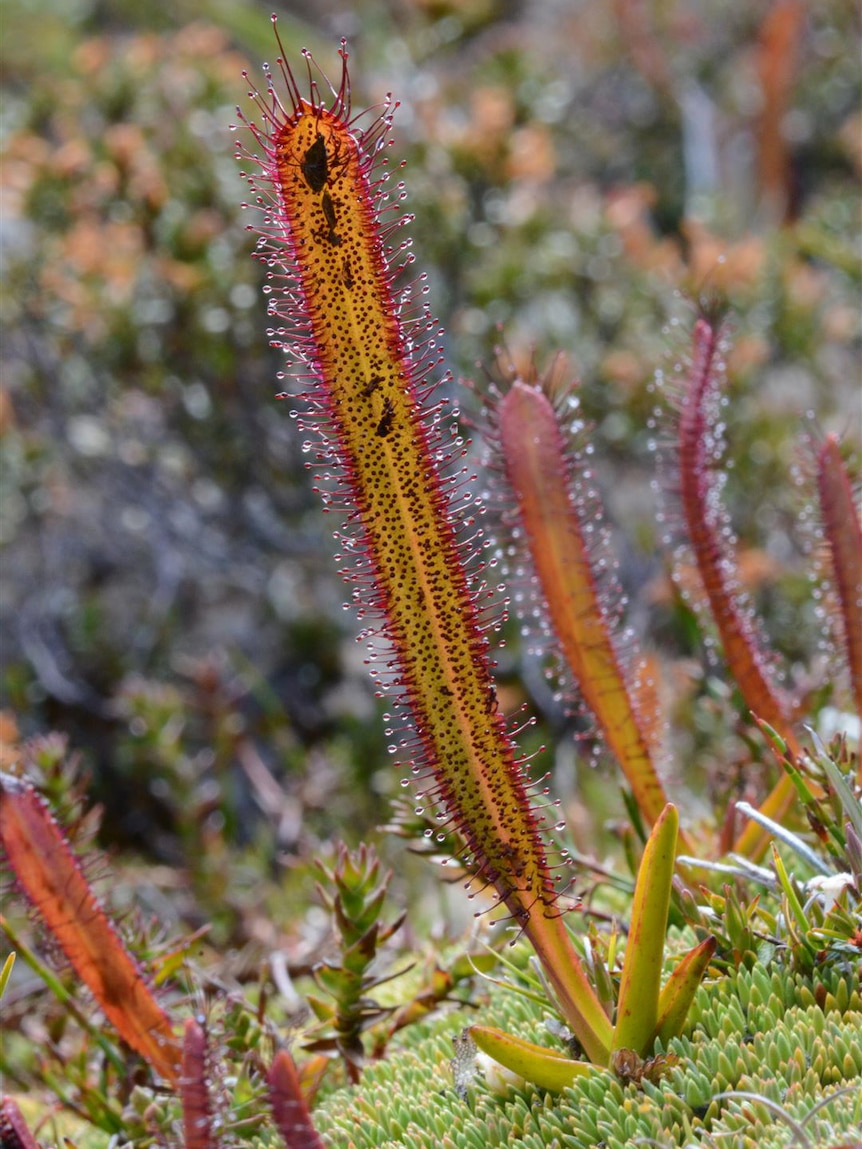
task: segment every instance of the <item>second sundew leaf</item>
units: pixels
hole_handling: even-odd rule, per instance
[[[427,314],[413,312],[396,282],[398,253],[385,245],[397,220],[382,224],[381,214],[394,206],[386,199],[381,151],[387,140],[392,115],[387,109],[363,129],[351,113],[345,51],[342,79],[327,106],[313,81],[306,99],[286,63],[278,62],[289,99],[284,105],[271,84],[266,96],[252,92],[263,117],[262,127],[251,128],[264,153],[258,160],[264,173],[252,181],[265,214],[261,250],[276,290],[269,312],[284,324],[273,337],[302,363],[311,386],[301,424],[315,435],[320,463],[333,467],[351,527],[342,537],[353,564],[345,571],[362,615],[370,618],[371,657],[385,659],[380,684],[394,696],[406,732],[396,748],[406,755],[421,786],[420,800],[435,806],[466,842],[479,882],[494,887],[498,898],[535,946],[569,1023],[590,1058],[601,1061],[609,1056],[610,1024],[589,985],[559,912],[556,887],[521,759],[503,716],[498,713],[479,590],[467,571],[479,554],[460,531],[473,520],[450,496],[440,466],[439,407],[429,406],[426,375],[436,366]]]
[[[3,1097],[0,1101],[0,1144],[5,1149],[40,1149],[25,1120],[16,1101],[10,1097]]]
[[[287,1149],[324,1149],[324,1142],[314,1127],[298,1070],[288,1050],[281,1050],[276,1054],[267,1076],[267,1085],[274,1122],[282,1137]]]
[[[655,751],[650,732],[659,725],[656,715],[641,712],[646,693],[637,691],[618,651],[612,618],[603,597],[595,569],[593,550],[574,487],[573,459],[554,407],[542,387],[517,378],[500,400],[495,416],[502,468],[516,503],[517,517],[558,648],[612,753],[620,764],[644,819],[652,826],[668,802],[654,763]]]

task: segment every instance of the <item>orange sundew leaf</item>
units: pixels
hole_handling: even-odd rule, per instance
[[[661,670],[658,658],[654,655],[643,655],[637,663],[637,675],[628,683],[632,692],[634,713],[638,716],[647,746],[652,748],[661,746],[664,733],[664,716],[662,710],[660,690]]]
[[[252,92],[264,124],[250,127],[263,151],[262,174],[251,181],[264,213],[261,254],[268,264],[274,292],[269,313],[283,324],[271,333],[304,366],[311,387],[301,425],[316,436],[318,462],[334,468],[338,501],[350,514],[342,536],[359,613],[373,621],[366,634],[380,684],[396,697],[405,736],[393,747],[405,754],[423,788],[418,797],[439,809],[464,838],[480,882],[495,887],[499,899],[532,940],[559,995],[567,1020],[592,1057],[607,1057],[611,1029],[584,975],[556,905],[557,890],[517,749],[497,703],[485,633],[488,623],[468,567],[479,562],[481,552],[465,533],[473,521],[466,498],[452,497],[439,431],[441,407],[429,406],[427,376],[437,365],[434,324],[396,284],[401,255],[386,246],[400,217],[384,219],[398,204],[386,200],[380,154],[387,141],[392,112],[387,109],[363,129],[351,111],[345,50],[342,79],[328,106],[313,81],[306,99],[286,63],[278,61],[289,99],[284,105],[271,84],[266,96]]]
[[[176,1084],[179,1072],[180,1053],[167,1016],[152,996],[141,970],[123,944],[87,882],[79,862],[44,803],[33,787],[13,775],[0,774],[0,840],[18,883],[59,944],[76,973],[93,994],[101,1008],[122,1037],[165,1079]]]
[[[850,480],[841,457],[839,442],[836,436],[828,435],[817,453],[817,483],[823,528],[840,609],[841,623],[854,700],[858,715],[862,716],[862,524],[854,499]]]
[[[659,726],[657,713],[643,714],[637,703],[656,704],[648,689],[636,686],[624,667],[615,644],[611,621],[601,596],[591,548],[572,491],[571,462],[553,405],[541,387],[517,379],[501,400],[496,415],[503,467],[517,504],[518,516],[560,651],[630,785],[639,809],[650,826],[655,824],[668,802],[655,767],[652,735]]]
[[[321,1054],[306,1059],[297,1070],[299,1075],[300,1089],[309,1106],[311,1106],[327,1072],[334,1064],[331,1058]]]

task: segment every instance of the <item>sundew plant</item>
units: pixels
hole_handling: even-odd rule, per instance
[[[731,346],[726,305],[713,295],[697,301],[688,357],[680,363],[672,411],[665,412],[662,482],[690,563],[674,577],[701,604],[699,618],[715,634],[744,724],[770,747],[777,777],[760,799],[694,822],[665,780],[666,720],[654,666],[622,623],[623,606],[591,470],[591,428],[579,413],[577,388],[558,364],[545,372],[502,351],[485,381],[466,386],[444,372],[441,338],[406,236],[405,187],[390,178],[394,101],[356,113],[345,42],[334,84],[309,55],[292,63],[276,31],[280,55],[237,125],[257,256],[265,268],[270,342],[289,358],[280,399],[297,419],[322,503],[338,517],[338,555],[375,685],[388,706],[385,731],[411,800],[395,816],[395,829],[444,862],[497,930],[489,942],[390,976],[381,957],[410,913],[385,918],[389,879],[369,843],[318,864],[319,893],[332,925],[332,944],[310,972],[316,983],[301,1011],[272,1008],[269,975],[248,986],[198,967],[193,936],[165,948],[144,929],[123,933],[93,889],[73,774],[54,745],[1,776],[0,837],[13,887],[49,935],[58,960],[47,960],[11,920],[3,924],[16,955],[40,975],[83,1037],[71,1057],[58,1039],[36,1068],[58,1102],[122,1145],[377,1146],[586,1145],[755,1143],[740,1130],[783,1122],[804,1146],[861,1136],[859,1043],[862,862],[862,775],[851,732],[862,697],[862,532],[844,443],[813,431],[801,448],[818,512],[819,559],[841,672],[833,686],[845,727],[825,745],[814,729],[815,704],[777,682],[769,648],[745,595],[722,492],[724,363]],[[568,827],[545,779],[536,779],[522,734],[532,720],[522,708],[507,714],[495,672],[500,628],[511,611],[561,694],[619,770],[631,825],[625,835],[632,872],[611,877],[608,909],[585,906],[580,879],[606,869],[561,848]],[[37,1145],[16,1097],[8,1095],[0,1113],[3,1149]],[[482,452],[470,454],[455,397],[463,387]],[[75,999],[84,986],[104,1018],[93,1023]],[[496,988],[482,1007],[481,974]],[[287,997],[284,972],[271,974],[278,992]]]

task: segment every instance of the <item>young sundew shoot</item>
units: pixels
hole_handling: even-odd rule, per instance
[[[394,103],[356,115],[352,112],[347,50],[342,42],[339,86],[329,85],[307,52],[305,91],[282,55],[274,72],[266,69],[266,89],[249,92],[260,119],[247,125],[260,152],[239,154],[256,168],[248,177],[259,209],[257,253],[267,267],[272,342],[287,351],[306,390],[298,397],[301,427],[310,436],[316,464],[331,472],[336,485],[328,500],[344,510],[342,570],[364,619],[376,681],[393,700],[401,722],[395,747],[417,782],[419,800],[437,807],[464,840],[475,885],[494,887],[497,901],[535,946],[562,1010],[590,1060],[607,1063],[611,1026],[586,978],[560,914],[558,880],[551,867],[525,766],[506,718],[488,701],[496,696],[486,633],[489,623],[472,489],[442,447],[443,404],[430,402],[440,364],[436,326],[423,302],[422,279],[405,284],[400,274],[409,262],[407,241],[394,243],[398,229],[410,219],[402,212],[403,188],[389,193],[387,156]]]

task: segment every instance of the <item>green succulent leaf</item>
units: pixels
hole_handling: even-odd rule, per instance
[[[793,919],[804,933],[808,931],[809,923],[797,890],[776,847],[772,846],[772,856],[775,872],[786,899],[788,908]]]
[[[658,1020],[662,964],[675,861],[678,821],[677,809],[669,803],[656,821],[645,848],[639,870],[634,894],[630,932],[623,967],[613,1039],[612,1050],[631,1049],[643,1056],[649,1052]]]
[[[659,996],[658,1007],[658,1018],[654,1036],[662,1041],[665,1048],[670,1039],[681,1034],[695,995],[717,946],[717,938],[710,936],[685,954],[668,979]]]
[[[506,1069],[538,1087],[557,1092],[569,1086],[578,1077],[609,1075],[606,1070],[586,1062],[575,1060],[563,1053],[552,1050],[507,1033],[494,1027],[477,1025],[469,1027],[468,1033],[480,1050]]]
[[[817,754],[817,758],[847,817],[853,826],[858,836],[862,837],[862,806],[853,791],[849,776],[845,776],[815,731],[808,729]]]
[[[14,966],[16,958],[14,950],[7,957],[0,972],[0,999],[2,997]]]

